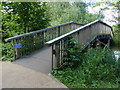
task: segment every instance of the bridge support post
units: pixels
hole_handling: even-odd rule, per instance
[[[52,45],[52,71],[53,69],[53,64],[54,56],[53,55],[55,54],[54,49],[54,45]]]
[[[110,39],[109,39],[107,44],[108,46],[109,48],[110,46]]]
[[[55,54],[56,66],[59,67],[60,65],[60,45],[61,44],[57,43],[55,45],[55,51],[56,49]]]
[[[55,43],[57,44],[52,45],[52,69],[57,69],[60,65],[60,43]]]

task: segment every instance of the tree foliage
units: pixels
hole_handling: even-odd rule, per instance
[[[24,33],[26,33],[40,29],[47,27],[49,23],[49,19],[47,14],[47,10],[46,3],[38,2],[13,2],[9,3],[7,2],[3,2],[2,5],[2,17],[3,15],[2,22],[2,29],[3,39],[6,38],[17,35]]]
[[[84,24],[86,24],[95,20],[98,19],[98,15],[95,15],[88,13],[86,7],[87,9],[87,4],[86,4],[83,2],[75,2],[71,4],[68,2],[56,2],[54,3],[48,3],[49,11],[50,17],[51,15],[51,19],[50,23],[52,26],[57,25],[63,23],[70,22],[72,21]]]
[[[79,59],[82,59],[82,64],[78,63],[77,62],[78,66],[77,68],[66,68],[62,70],[54,70],[52,71],[52,75],[53,75],[63,83],[69,88],[119,88],[120,77],[120,58],[117,63],[114,57],[113,53],[110,49],[106,48],[102,49],[95,49],[89,48],[88,51],[82,54],[81,54]],[[76,50],[75,51],[76,53]]]
[[[26,33],[33,31],[42,29],[52,25],[52,26],[64,23],[73,21],[76,22],[84,24],[88,23],[97,19],[98,19],[98,15],[94,15],[87,12],[87,4],[83,2],[75,2],[70,4],[69,2],[54,2],[56,3],[50,2],[2,2],[2,30],[0,31],[2,34],[2,39],[4,42],[4,39],[14,36],[15,36]],[[10,45],[11,43],[6,44],[5,42],[1,45],[5,47],[2,47],[2,60],[8,60],[14,56],[12,56],[13,52],[9,50],[14,47],[11,45]],[[9,54],[6,54],[6,52],[9,52]]]

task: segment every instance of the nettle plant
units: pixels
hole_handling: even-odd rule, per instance
[[[65,66],[70,67],[75,67],[79,65],[79,63],[83,60],[80,59],[81,53],[80,52],[81,46],[77,44],[77,41],[73,39],[72,35],[71,37],[66,38],[63,52],[64,52],[64,54],[63,58],[64,56],[63,61]]]

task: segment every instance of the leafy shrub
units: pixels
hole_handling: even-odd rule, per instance
[[[65,58],[63,58],[64,64],[64,66],[70,67],[74,67],[78,66],[78,65],[82,60],[80,58],[81,54],[80,56],[80,48],[82,47],[77,45],[77,41],[73,40],[73,37],[68,37],[65,41],[64,50],[63,49],[64,55],[63,57]],[[74,48],[73,49],[73,47],[74,47]]]
[[[67,86],[70,88],[118,88],[118,86],[120,82],[120,62],[116,62],[114,56],[113,57],[113,52],[109,49],[108,48],[100,49],[94,49],[90,48],[86,53],[82,54],[81,55],[82,62],[79,66],[79,67],[75,69],[76,68],[70,68],[70,67],[63,70],[64,71],[53,70],[52,74]]]
[[[13,55],[14,52],[13,47],[11,43],[0,43],[1,48],[2,47],[0,51],[2,52],[2,56],[1,56],[0,60],[5,61],[13,61],[14,59],[14,55],[13,57],[14,53]]]

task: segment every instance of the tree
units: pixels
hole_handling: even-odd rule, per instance
[[[46,3],[38,2],[2,2],[2,17],[3,15],[2,22],[2,29],[3,39],[6,38],[17,35],[30,32],[33,31],[42,29],[48,26],[49,24],[49,15],[47,14],[47,10]]]
[[[88,13],[86,9],[87,8],[87,4],[83,2],[73,2],[72,4],[68,2],[55,2],[53,3],[46,3],[49,5],[47,5],[49,8],[49,14],[51,15],[51,19],[50,23],[52,26],[64,23],[73,21],[76,22],[86,24],[97,19],[98,19],[98,15],[97,14],[95,15]]]

